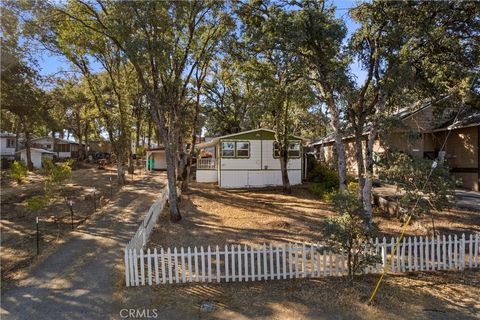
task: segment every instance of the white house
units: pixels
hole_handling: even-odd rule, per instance
[[[220,188],[244,188],[274,186],[282,185],[279,155],[279,151],[276,144],[273,130],[265,129],[257,129],[214,138],[207,142],[197,144],[196,148],[200,150],[214,147],[215,151],[212,158],[197,159],[197,165],[196,178],[198,182],[217,182]],[[291,135],[288,152],[289,158],[287,167],[289,179],[291,185],[301,184],[302,180],[303,159],[302,138]]]
[[[42,163],[44,159],[53,159],[55,154],[54,152],[42,149],[34,148],[30,148],[31,156],[31,160],[33,164],[33,167],[38,169],[42,168]],[[20,160],[27,164],[27,162],[26,149],[24,149],[19,151],[20,155]]]
[[[0,136],[0,156],[1,158],[5,158],[14,159],[15,155],[15,134],[7,133],[1,133]]]
[[[39,149],[42,149],[53,152],[58,158],[74,158],[78,157],[79,145],[78,143],[64,139],[54,138],[46,136],[47,137],[43,137],[32,139],[32,146]]]
[[[163,147],[157,147],[159,148],[154,148],[146,150],[146,169],[147,171],[158,170],[165,170],[167,169],[165,152],[165,148]]]

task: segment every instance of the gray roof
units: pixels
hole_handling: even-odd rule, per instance
[[[474,109],[476,108],[466,106],[460,112],[457,119],[453,118],[435,128],[435,131],[447,130],[471,126],[476,125],[480,125],[480,109]]]

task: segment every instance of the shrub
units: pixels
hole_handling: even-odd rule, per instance
[[[398,152],[394,153],[385,153],[381,158],[379,172],[380,179],[392,184],[404,192],[400,195],[398,217],[404,222],[410,213],[415,218],[425,214],[429,214],[431,210],[442,210],[449,207],[454,196],[455,180],[450,174],[448,168],[442,163],[438,163],[429,177],[433,162],[432,160],[415,158],[403,153]],[[428,183],[426,183],[428,176],[429,178]]]
[[[339,181],[337,172],[320,163],[316,163],[314,167],[308,174],[308,178],[312,183],[309,187],[309,191],[316,196],[326,201],[331,200],[331,196],[334,191],[338,189],[339,185]]]
[[[32,197],[26,200],[27,208],[32,211],[37,211],[43,208],[49,204],[53,198],[57,196],[57,191],[63,188],[65,184],[71,176],[71,168],[72,162],[71,160],[55,164],[51,159],[46,159],[42,162],[43,168],[43,172],[45,175],[44,190],[44,194],[38,196]]]
[[[377,263],[382,260],[379,254],[371,254],[365,244],[378,233],[375,224],[367,229],[363,216],[363,208],[362,204],[358,199],[356,192],[352,191],[348,191],[344,193],[334,193],[333,198],[334,208],[340,216],[329,217],[324,223],[323,231],[327,238],[327,243],[331,249],[335,252],[347,255],[347,267],[349,276],[353,279],[353,275],[360,273],[367,267]]]
[[[19,184],[23,182],[27,176],[27,169],[25,165],[22,162],[14,161],[11,166],[10,169],[8,169],[7,173],[9,177],[15,180]]]

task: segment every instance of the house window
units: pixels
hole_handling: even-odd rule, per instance
[[[299,158],[300,156],[300,143],[298,142],[291,142],[289,143],[288,152],[288,158]],[[280,156],[280,148],[278,143],[276,142],[274,142],[274,149],[273,154],[274,158],[279,158]]]
[[[290,142],[289,144],[288,153],[288,157],[291,158],[299,158],[300,156],[300,143],[298,142]]]
[[[236,156],[240,158],[249,158],[250,146],[250,142],[245,142],[241,141],[243,142],[236,142]]]
[[[7,138],[6,141],[6,148],[15,148],[15,139],[11,138]]]
[[[235,142],[222,142],[222,148],[221,152],[222,158],[233,158],[235,155]]]
[[[58,152],[70,152],[70,145],[68,144],[56,144],[55,146],[55,150],[53,151]]]

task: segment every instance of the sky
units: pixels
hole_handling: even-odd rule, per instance
[[[38,56],[39,69],[41,75],[48,76],[61,73],[63,71],[70,71],[72,69],[68,61],[64,57],[56,55],[46,51],[41,51]],[[327,1],[328,4],[332,4],[337,7],[336,17],[344,19],[348,30],[348,37],[359,27],[348,15],[348,10],[356,5],[357,1],[341,0],[333,0],[331,1]],[[351,71],[356,77],[357,83],[362,82],[365,77],[366,72],[362,70],[360,64],[354,61],[351,66]]]

